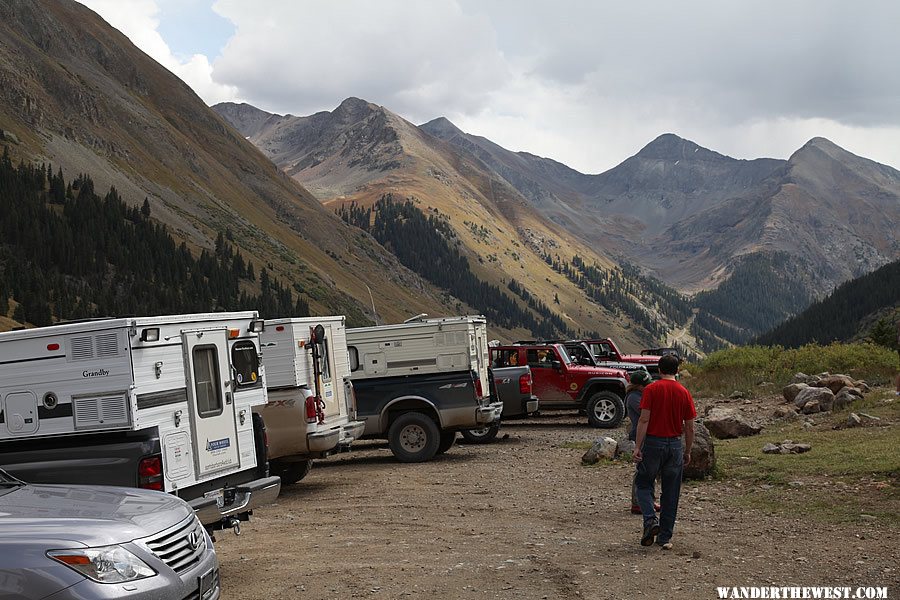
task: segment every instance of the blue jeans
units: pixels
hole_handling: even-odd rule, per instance
[[[673,534],[679,500],[683,467],[683,448],[680,438],[666,438],[647,436],[642,446],[642,461],[638,463],[635,479],[637,490],[637,498],[642,511],[645,527],[656,521],[653,499],[654,480],[660,475],[661,488],[659,524],[660,528],[657,538],[657,543],[662,544],[669,542]]]

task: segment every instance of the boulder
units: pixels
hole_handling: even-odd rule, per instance
[[[813,399],[804,404],[803,408],[801,410],[803,414],[814,414],[823,411],[819,400]]]
[[[816,387],[822,387],[830,389],[833,394],[837,394],[843,387],[853,387],[855,383],[853,379],[845,375],[832,375],[822,378],[812,385]]]
[[[607,437],[597,439],[589,450],[582,456],[582,463],[586,465],[592,465],[597,463],[602,459],[612,460],[614,458],[617,446],[617,442],[613,438]]]
[[[635,446],[635,442],[626,438],[618,440],[615,452],[615,457],[617,458],[625,454],[629,455],[633,454]]]
[[[862,397],[862,395],[857,388],[843,388],[834,398],[832,405],[832,410],[843,410],[855,401]]]
[[[798,409],[792,405],[785,405],[776,407],[773,413],[773,417],[780,419],[786,419],[790,420],[798,417],[799,413]]]
[[[712,474],[716,465],[714,445],[709,429],[702,422],[694,421],[694,441],[691,452],[691,460],[690,464],[685,466],[683,472],[683,478],[688,479],[702,479]]]
[[[715,407],[709,413],[704,420],[704,424],[709,430],[712,435],[720,439],[724,439],[740,437],[758,434],[762,428],[751,423],[740,413],[734,409]]]
[[[792,383],[782,389],[782,394],[788,404],[795,401],[796,397],[800,392],[800,391],[811,386],[805,383]]]
[[[738,390],[734,390],[728,397],[730,399],[741,399],[745,398],[745,396],[744,392]]]
[[[811,450],[811,445],[799,443],[795,443],[791,440],[785,440],[777,444],[769,443],[763,447],[762,452],[768,454],[797,454],[807,452]]]
[[[830,406],[834,399],[834,395],[828,387],[811,387],[803,388],[794,399],[794,404],[797,408],[802,410],[808,402],[815,400],[818,401],[820,407],[825,404]]]
[[[855,413],[851,412],[849,415],[845,425],[845,427],[849,428],[861,426],[862,422],[861,418]]]
[[[792,384],[801,383],[806,384],[811,377],[801,372],[796,372],[791,381]]]

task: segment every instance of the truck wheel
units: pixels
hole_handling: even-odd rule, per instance
[[[292,485],[303,479],[310,471],[312,467],[312,460],[306,460],[297,462],[289,462],[275,461],[271,462],[271,474],[276,475],[280,477],[283,485]]]
[[[388,433],[389,445],[392,452],[397,459],[402,462],[424,462],[430,460],[436,453],[440,444],[440,431],[436,423],[429,417],[419,412],[408,412],[399,416],[391,425]]]
[[[481,428],[475,429],[462,430],[461,433],[467,443],[478,444],[488,443],[495,439],[500,429],[500,424],[496,423]]]
[[[448,451],[454,444],[456,440],[456,431],[441,431],[440,436],[440,443],[437,450],[436,454],[439,455],[444,453]]]
[[[601,428],[614,428],[618,426],[624,418],[625,412],[624,402],[619,396],[610,391],[601,391],[591,395],[586,406],[586,410],[589,424],[594,427]]]

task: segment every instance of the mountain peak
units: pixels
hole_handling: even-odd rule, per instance
[[[333,111],[333,115],[345,122],[350,123],[361,120],[373,112],[384,109],[376,105],[356,97],[348,97]]]
[[[652,141],[639,151],[636,156],[642,158],[668,160],[680,160],[690,158],[709,158],[722,156],[691,141],[672,133],[664,133]]]
[[[464,135],[464,132],[461,130],[445,117],[441,116],[419,126],[419,128],[434,137],[445,140],[449,140],[458,135]]]

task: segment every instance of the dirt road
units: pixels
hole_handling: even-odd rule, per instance
[[[683,491],[673,551],[639,546],[640,517],[629,514],[631,466],[624,464],[581,467],[581,450],[561,447],[565,442],[592,440],[601,434],[570,413],[504,426],[498,442],[484,446],[455,445],[447,454],[423,465],[396,463],[385,444],[361,443],[351,453],[318,462],[308,478],[283,490],[277,504],[257,511],[240,538],[221,532],[217,540],[225,598],[361,598],[388,599],[523,598],[527,599],[716,598],[716,586],[764,585],[860,586],[889,585],[890,598],[900,593],[900,529],[879,524],[811,526],[801,520],[749,512],[739,514],[726,503],[726,496],[742,491],[718,480],[689,484]]]

